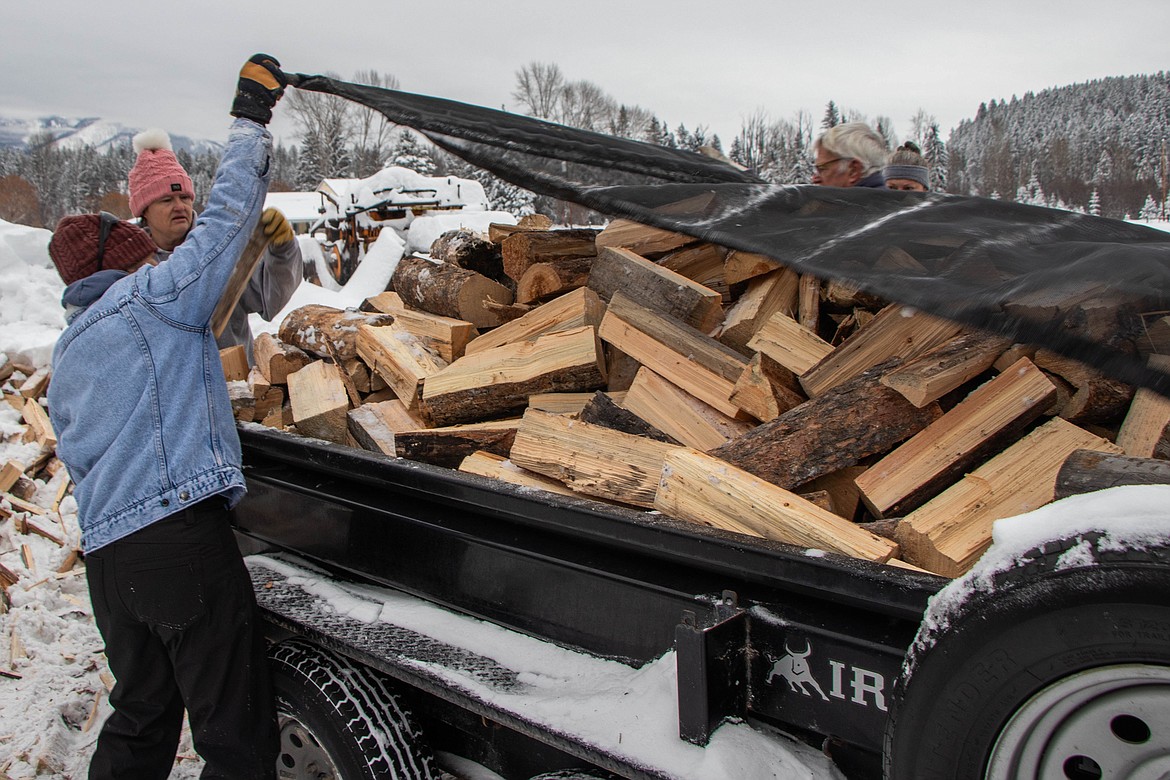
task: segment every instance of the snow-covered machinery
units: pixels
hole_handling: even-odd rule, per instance
[[[438,213],[462,211],[484,211],[487,207],[487,199],[482,186],[477,181],[452,176],[434,177],[424,176],[406,168],[388,167],[366,179],[327,179],[317,188],[322,200],[321,217],[309,232],[324,231],[324,251],[336,282],[344,284],[354,272],[368,249],[384,228],[391,228],[404,238],[416,217]]]

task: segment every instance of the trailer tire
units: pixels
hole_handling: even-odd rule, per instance
[[[281,743],[277,763],[278,777],[302,780],[309,778],[334,778],[338,780],[373,780],[384,777],[399,780],[435,780],[438,776],[431,756],[409,716],[380,675],[341,656],[325,652],[306,642],[291,640],[274,645],[268,652],[277,707]]]
[[[883,752],[884,776],[890,780],[918,778],[1067,778],[1126,777],[1137,767],[1170,771],[1170,549],[1119,550],[1099,543],[1100,533],[1053,542],[1024,556],[1025,563],[993,576],[993,587],[978,587],[939,623],[924,622],[893,693]]]

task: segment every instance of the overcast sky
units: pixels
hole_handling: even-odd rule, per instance
[[[647,107],[672,127],[705,124],[728,146],[745,118],[762,109],[773,119],[789,119],[803,108],[819,123],[828,100],[871,116],[890,116],[899,136],[910,132],[910,117],[921,107],[938,119],[944,138],[959,121],[973,116],[981,102],[1103,77],[1157,72],[1169,66],[1170,0],[1130,0],[1122,5],[1093,0],[984,0],[980,1],[791,3],[784,0],[730,0],[722,4],[684,0],[593,0],[575,3],[527,0],[446,0],[314,2],[310,0],[161,2],[72,0],[8,0],[0,13],[0,116],[98,116],[134,127],[164,127],[173,133],[222,140],[226,137],[227,113],[239,65],[256,50],[274,54],[290,72],[334,73],[351,80],[358,69],[397,75],[402,89],[492,107],[518,108],[511,97],[517,69],[530,62],[556,63],[569,80],[591,80],[619,102]],[[287,142],[294,142],[294,128],[278,107],[273,129]]]

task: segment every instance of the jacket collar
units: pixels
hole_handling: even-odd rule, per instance
[[[94,273],[67,286],[62,297],[62,303],[65,308],[65,314],[67,322],[71,322],[79,314],[102,297],[109,288],[120,279],[129,275],[126,271],[108,269]]]

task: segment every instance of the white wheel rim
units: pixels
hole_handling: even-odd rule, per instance
[[[1170,667],[1135,664],[1102,667],[1074,674],[1053,683],[1030,698],[1013,715],[1000,734],[992,750],[986,775],[989,780],[1014,780],[1021,778],[1052,780],[1153,780],[1170,777]]]
[[[316,736],[302,723],[294,717],[285,713],[280,713],[278,719],[280,738],[280,749],[277,762],[277,776],[282,780],[338,780],[341,776],[328,753],[321,745]]]

